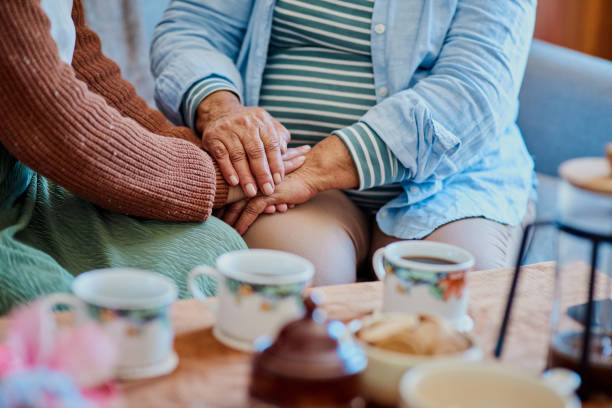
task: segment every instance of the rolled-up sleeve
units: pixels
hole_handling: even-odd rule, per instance
[[[155,80],[155,100],[161,111],[174,123],[193,127],[191,112],[185,111],[183,107],[197,105],[195,100],[185,99],[189,90],[202,91],[196,86],[204,80],[212,78],[219,82],[223,82],[230,89],[241,96],[243,87],[242,79],[234,63],[240,49],[252,7],[252,0],[225,0],[221,1],[189,0],[173,0],[155,30],[151,47],[151,67]],[[190,92],[191,97],[201,97],[202,92]]]
[[[357,122],[357,123],[331,133],[337,135],[345,144],[352,158],[358,173],[359,183],[358,189],[361,190],[369,189],[377,186],[386,185],[402,181],[408,177],[406,168],[402,165],[380,137],[365,122]]]
[[[199,103],[212,93],[222,90],[227,90],[239,95],[239,92],[234,84],[222,78],[215,77],[213,76],[199,81],[192,85],[190,89],[184,94],[181,110],[181,115],[186,125],[187,126],[195,130],[196,114]]]
[[[523,75],[532,35],[535,16],[535,0],[510,0],[502,1],[480,0],[459,0],[456,12],[440,53],[429,75],[410,88],[399,92],[382,101],[368,111],[360,120],[378,135],[406,169],[406,181],[417,182],[431,181],[443,179],[462,170],[480,158],[484,145],[501,134],[516,118],[519,90]]]

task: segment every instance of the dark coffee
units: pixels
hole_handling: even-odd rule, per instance
[[[457,263],[453,261],[446,259],[434,257],[420,256],[413,256],[407,255],[409,256],[403,256],[402,259],[415,262],[427,264],[438,265],[456,265]]]

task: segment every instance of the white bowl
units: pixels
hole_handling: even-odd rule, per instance
[[[434,361],[462,360],[473,361],[482,360],[483,354],[472,335],[468,333],[463,333],[470,341],[473,346],[461,353],[433,356],[414,355],[386,350],[373,346],[362,341],[357,336],[356,341],[364,350],[368,358],[368,365],[360,377],[360,385],[363,395],[369,400],[378,404],[384,405],[397,406],[400,400],[399,389],[399,382],[406,371],[417,365]],[[394,314],[389,313],[385,314],[380,313],[363,319],[361,327],[366,327],[371,324]]]
[[[455,360],[423,364],[408,372],[402,377],[399,388],[402,408],[441,408],[451,406],[461,408],[515,407],[580,408],[580,403],[574,393],[580,382],[575,380],[576,374],[567,370],[555,369],[557,375],[541,378],[495,362],[487,362],[459,361]]]

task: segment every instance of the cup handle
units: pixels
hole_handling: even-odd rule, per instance
[[[214,312],[216,312],[216,305],[210,302],[209,297],[201,291],[196,281],[199,276],[207,276],[211,278],[217,282],[217,285],[221,285],[221,281],[219,272],[215,268],[205,265],[195,267],[190,273],[187,280],[189,290],[194,297],[202,301],[204,304],[206,306]]]
[[[384,251],[385,247],[377,249],[374,254],[372,258],[372,262],[374,271],[377,277],[380,281],[384,281],[386,274],[383,263]]]
[[[86,304],[80,299],[72,294],[64,293],[53,293],[44,297],[43,301],[47,310],[51,311],[56,305],[65,305],[70,307],[74,314],[75,318],[75,324],[79,325],[89,321]]]

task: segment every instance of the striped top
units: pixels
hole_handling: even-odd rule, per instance
[[[345,143],[355,163],[359,177],[359,188],[346,190],[346,194],[362,209],[374,212],[404,191],[397,182],[405,178],[406,170],[378,136],[368,125],[359,121],[360,117],[376,104],[376,98],[370,47],[371,19],[374,0],[278,0],[274,10],[270,45],[260,93],[260,106],[264,108],[290,131],[292,138],[290,146],[306,144],[312,145],[333,133],[339,136]],[[232,86],[221,78],[210,78],[193,87],[187,94],[186,101],[197,101],[202,99],[202,95]],[[185,111],[193,121],[196,106],[184,106]]]
[[[370,26],[370,44],[377,101],[359,120],[374,129],[403,165],[406,176],[400,180],[404,191],[376,212],[376,223],[385,234],[407,239],[417,239],[427,236],[438,227],[458,219],[481,217],[509,225],[518,225],[524,217],[529,196],[533,196],[533,161],[526,148],[515,120],[520,87],[530,46],[536,6],[534,0],[490,1],[375,0]],[[218,0],[173,0],[156,30],[152,47],[152,67],[156,80],[156,100],[160,108],[176,123],[192,123],[191,114],[180,108],[188,92],[209,78],[223,78],[229,89],[234,89],[247,106],[260,106],[263,75],[267,65],[269,51],[273,57],[279,50],[270,45],[277,0],[238,1]],[[348,12],[335,12],[334,17],[355,15],[355,6],[368,7],[356,0],[326,1],[303,0],[291,4],[332,11],[331,5],[348,5]],[[394,174],[394,165],[374,178],[376,184]],[[369,168],[367,160],[356,160],[363,181]],[[328,31],[337,21],[331,18],[322,18],[330,24],[317,24],[317,29]],[[333,50],[317,43],[308,46],[327,51]],[[313,39],[300,38],[305,43],[314,43]]]

